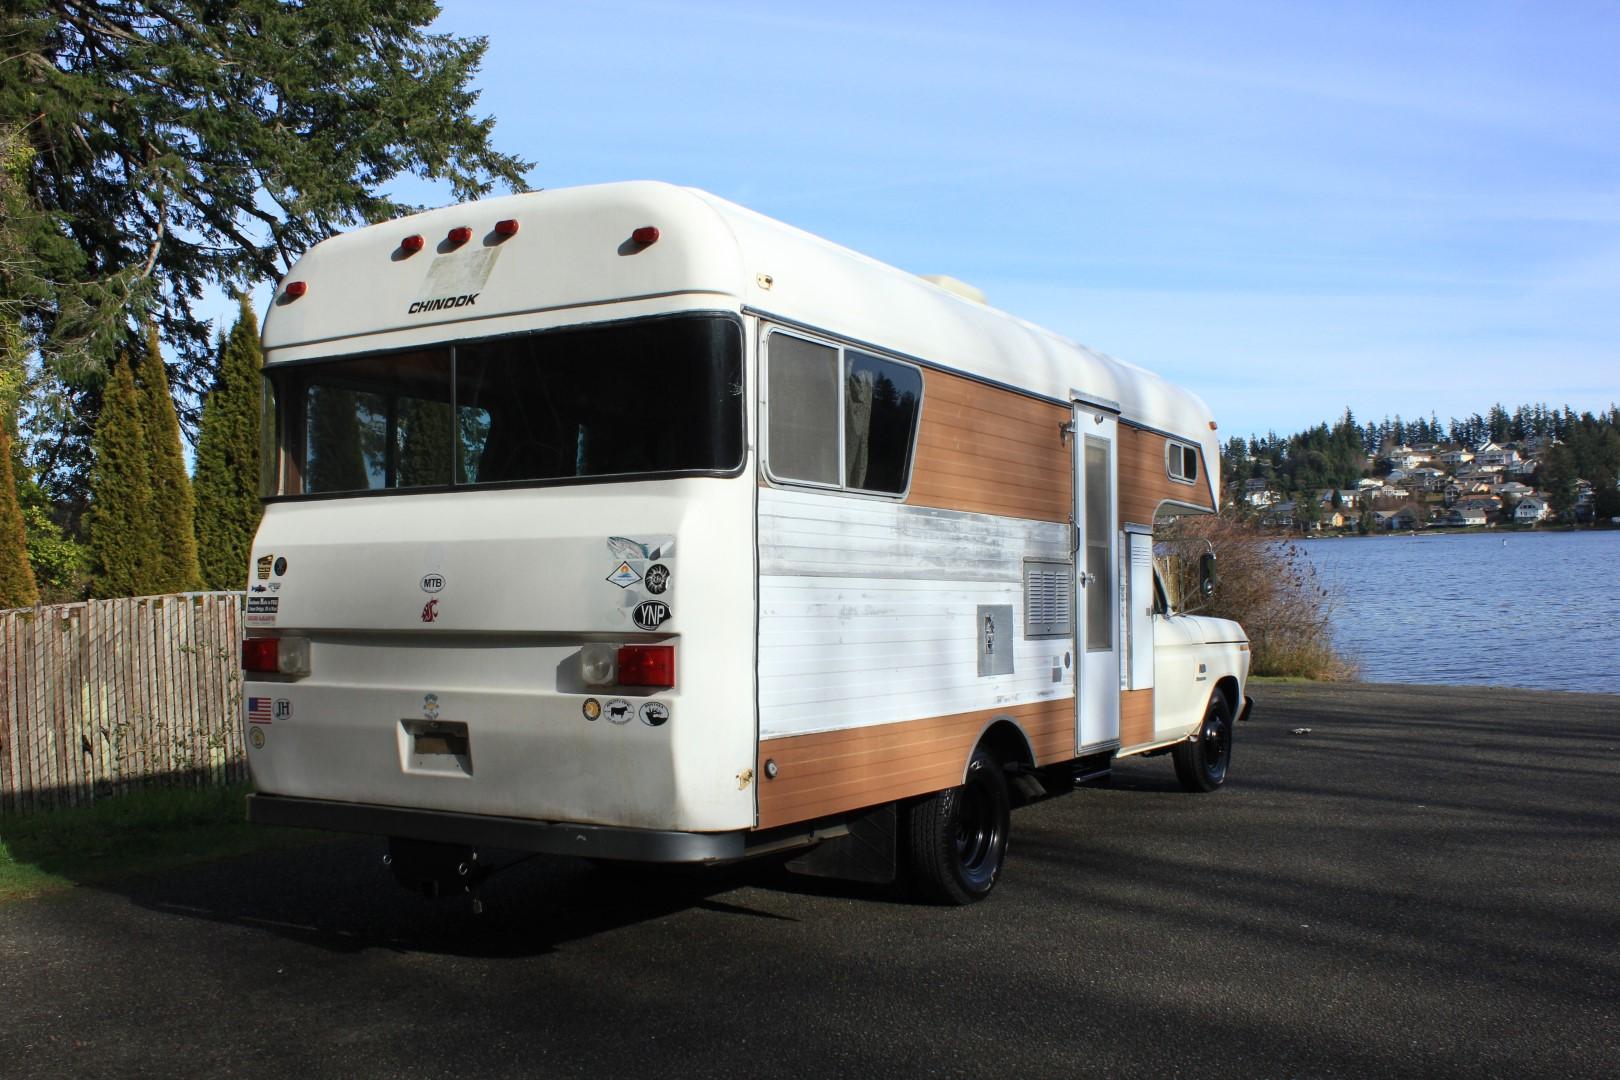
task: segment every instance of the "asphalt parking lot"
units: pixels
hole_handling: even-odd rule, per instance
[[[463,902],[420,900],[392,884],[373,841],[340,841],[0,907],[0,1073],[9,1078],[80,1076],[1155,1076],[1159,1077],[1614,1076],[1620,1062],[1620,698],[1500,690],[1346,685],[1257,687],[1255,717],[1239,730],[1231,781],[1214,796],[1182,794],[1166,757],[1122,765],[1113,782],[1017,810],[1006,876],[990,901],[965,909],[921,908],[874,888],[797,879],[757,867],[671,876],[615,873],[570,860],[534,859],[489,881],[481,917]]]

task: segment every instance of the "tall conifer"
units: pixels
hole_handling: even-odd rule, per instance
[[[39,594],[28,556],[23,518],[13,472],[11,439],[4,418],[0,416],[0,609],[31,606],[38,602]]]
[[[239,589],[246,578],[251,542],[261,515],[259,495],[260,442],[260,371],[262,363],[256,320],[246,295],[242,297],[239,318],[221,346],[217,379],[205,403],[197,449],[195,482],[198,553],[204,585],[214,590]]]
[[[102,409],[94,436],[94,460],[89,518],[90,547],[94,569],[93,593],[101,597],[142,595],[149,592],[158,552],[150,530],[152,503],[150,470],[142,427],[141,406],[132,369],[126,358],[120,357],[112,365],[111,375],[104,389]]]
[[[193,590],[201,587],[195,531],[195,500],[185,466],[179,427],[156,329],[148,328],[146,347],[136,370],[144,442],[150,467],[152,512],[148,527],[153,539],[155,556],[152,566],[151,592],[163,593]]]

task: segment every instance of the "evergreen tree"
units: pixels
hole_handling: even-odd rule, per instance
[[[32,606],[39,601],[39,593],[29,560],[22,510],[19,503],[13,471],[11,438],[4,419],[0,417],[0,609]]]
[[[186,471],[178,423],[156,329],[149,327],[145,349],[140,355],[136,375],[142,418],[142,434],[150,473],[151,495],[151,516],[148,526],[155,552],[149,588],[154,593],[192,591],[201,587],[195,531],[195,499]]]
[[[14,304],[52,379],[74,399],[47,452],[46,488],[59,497],[79,492],[89,461],[84,447],[115,350],[137,343],[141,325],[152,320],[175,355],[176,383],[186,401],[213,383],[213,329],[194,309],[207,288],[279,279],[302,251],[336,231],[397,216],[410,208],[391,194],[408,175],[444,185],[454,200],[474,200],[498,184],[521,191],[529,163],[493,148],[494,119],[476,114],[475,78],[487,42],[434,31],[440,8],[431,0],[131,0],[117,3],[70,0],[13,0],[4,15],[5,77],[0,79],[0,143],[8,132],[16,148],[0,147],[0,256],[0,303]]]
[[[141,404],[130,365],[122,357],[113,364],[111,376],[103,392],[103,407],[95,432],[89,528],[94,575],[93,593],[104,598],[148,594],[158,553],[150,529],[152,498],[150,468],[146,453]]]
[[[204,407],[196,456],[196,522],[199,560],[205,587],[218,590],[239,589],[246,578],[251,542],[262,512],[259,498],[261,354],[256,319],[247,298],[243,295],[237,322],[221,345],[217,379]]]

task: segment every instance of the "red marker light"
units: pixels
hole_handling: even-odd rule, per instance
[[[519,223],[517,219],[504,219],[496,222],[494,228],[494,232],[501,237],[509,237],[516,234],[519,229]]]
[[[472,236],[472,228],[465,226],[453,228],[447,233],[447,239],[450,244],[457,246],[464,244],[470,240]]]
[[[244,638],[242,644],[242,666],[245,671],[261,673],[275,673],[279,672],[278,657],[278,639],[266,637],[260,638]]]
[[[300,280],[287,282],[282,293],[289,299],[297,299],[306,294],[308,287],[307,282]]]
[[[404,238],[400,243],[400,249],[408,255],[421,251],[425,245],[425,238],[419,234],[412,234]]]
[[[669,688],[675,686],[674,647],[667,645],[646,646],[629,645],[620,647],[617,655],[618,685]]]
[[[658,241],[661,231],[655,226],[643,226],[635,229],[631,234],[631,238],[634,243],[642,245],[650,245]]]

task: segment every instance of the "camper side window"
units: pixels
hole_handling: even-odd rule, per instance
[[[779,332],[768,337],[767,470],[774,480],[881,494],[903,494],[907,488],[922,394],[922,374],[912,365]]]
[[[1167,444],[1167,470],[1171,479],[1189,483],[1196,482],[1198,475],[1198,452],[1195,447],[1169,440]]]

